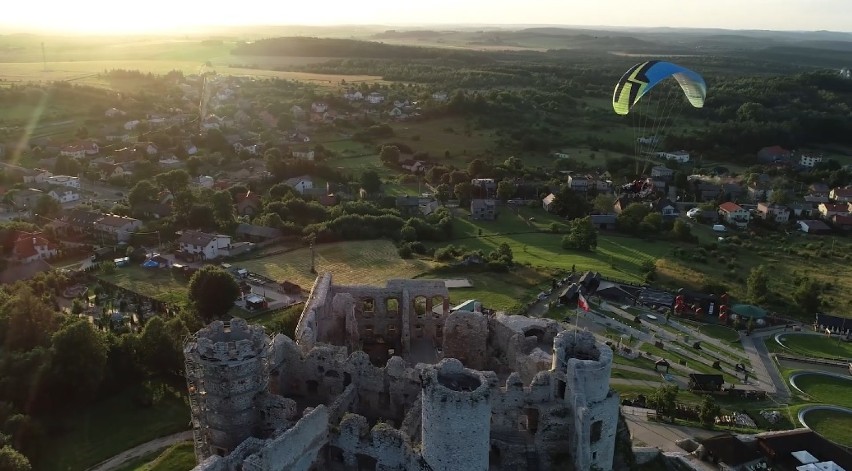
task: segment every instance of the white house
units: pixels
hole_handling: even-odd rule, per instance
[[[549,193],[542,201],[542,206],[545,211],[550,212],[556,199],[556,195],[553,194],[553,193]]]
[[[124,116],[126,113],[118,109],[113,107],[105,111],[105,117],[110,118],[112,118],[120,116]]]
[[[47,183],[49,178],[53,176],[52,173],[46,170],[37,168],[27,172],[23,177],[23,182],[30,184],[40,184]]]
[[[146,144],[144,148],[145,152],[149,155],[155,155],[157,154],[159,150],[156,144],[150,142]]]
[[[307,151],[293,151],[292,154],[293,157],[298,159],[303,160],[313,161],[315,157],[315,150],[309,150]]]
[[[62,186],[75,189],[81,189],[80,179],[74,176],[60,175],[54,175],[47,178],[47,183],[51,185]]]
[[[42,260],[52,258],[58,254],[58,249],[39,233],[21,233],[15,241],[12,253],[14,258],[23,263],[29,263],[38,260]]]
[[[432,94],[432,96],[431,96],[433,100],[439,102],[443,102],[447,101],[448,97],[448,96],[447,92],[443,91],[439,91]]]
[[[801,166],[811,168],[822,162],[823,158],[816,156],[801,154],[799,163]]]
[[[343,95],[346,100],[351,101],[359,101],[364,99],[363,94],[359,91],[352,89],[350,89]]]
[[[366,98],[367,102],[371,104],[379,104],[383,102],[384,102],[385,98],[384,96],[377,92],[371,92]]]
[[[208,260],[216,259],[221,256],[227,255],[231,244],[231,240],[230,236],[218,234],[211,234],[198,231],[186,230],[182,234],[178,241],[180,251],[192,255],[200,255],[203,259]]]
[[[193,144],[190,144],[184,147],[187,153],[187,155],[194,155],[198,153],[198,151],[197,147]]]
[[[75,159],[79,159],[84,158],[86,154],[85,150],[82,146],[71,144],[73,145],[67,145],[60,148],[60,155],[70,157]]]
[[[329,108],[327,104],[322,102],[315,102],[311,104],[311,111],[315,113],[320,113],[320,114],[324,113],[329,110],[327,109]]]
[[[687,163],[690,159],[690,154],[684,150],[668,152],[658,152],[657,157],[668,160],[672,160],[681,163]]]
[[[750,213],[740,206],[732,202],[727,202],[719,205],[719,212],[723,219],[730,224],[732,224],[740,228],[744,228],[747,226],[750,219]]]
[[[55,200],[62,204],[77,201],[79,201],[80,197],[79,193],[74,190],[74,189],[62,186],[53,186],[47,194]]]
[[[125,242],[129,240],[133,232],[137,231],[141,228],[142,224],[140,220],[128,217],[111,214],[106,214],[101,218],[94,222],[94,230],[97,235],[101,237],[106,237],[114,241],[121,242]]]
[[[126,122],[124,125],[124,129],[130,131],[136,129],[141,122],[138,120],[133,120]]]
[[[289,186],[293,188],[302,195],[307,191],[313,189],[313,184],[312,179],[308,176],[301,176],[288,179],[284,183]]]
[[[777,223],[788,223],[790,216],[790,212],[789,208],[764,202],[759,202],[756,210],[762,219],[775,221]]]

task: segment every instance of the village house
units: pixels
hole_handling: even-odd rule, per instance
[[[288,179],[284,182],[287,186],[294,188],[299,194],[304,194],[313,188],[313,182],[310,176],[301,176],[299,177],[295,177]]]
[[[317,113],[321,114],[326,112],[329,108],[327,104],[322,102],[315,102],[311,104],[311,110],[313,113]]]
[[[758,203],[756,211],[760,218],[764,220],[773,221],[777,223],[784,224],[788,222],[790,217],[790,210],[784,206],[776,205],[765,202]]]
[[[756,154],[759,162],[766,163],[786,162],[791,158],[792,152],[777,145],[763,148]]]
[[[589,187],[589,179],[584,176],[572,176],[574,175],[568,177],[567,182],[572,191],[586,193]]]
[[[29,263],[38,260],[46,260],[54,257],[58,255],[58,248],[47,240],[41,233],[19,233],[14,243],[12,254],[13,258],[22,263]]]
[[[180,168],[183,165],[182,162],[173,155],[162,156],[158,161],[158,166],[164,170],[171,170]]]
[[[410,172],[414,174],[422,173],[426,171],[426,167],[424,162],[420,160],[407,159],[401,163],[401,168]]]
[[[655,212],[658,212],[665,219],[669,219],[678,217],[679,213],[676,205],[667,198],[661,198],[649,204]]]
[[[80,195],[75,189],[58,185],[49,185],[46,194],[61,204],[79,201]]]
[[[364,99],[363,95],[360,91],[350,88],[345,92],[343,96],[345,100],[352,101],[359,101]]]
[[[371,104],[379,104],[383,102],[384,102],[385,98],[383,95],[377,92],[373,92],[369,94],[368,94],[366,98],[366,101]]]
[[[832,217],[831,220],[834,226],[844,231],[848,231],[852,230],[852,215],[843,215],[837,214]]]
[[[654,166],[651,170],[651,178],[657,178],[662,179],[667,181],[671,179],[674,174],[674,170],[661,166]]]
[[[61,217],[50,224],[57,232],[64,235],[73,234],[81,235],[94,233],[94,224],[104,216],[99,212],[76,209],[64,210]]]
[[[591,222],[594,227],[600,230],[612,230],[616,229],[617,219],[617,215],[613,214],[594,214],[590,216]]]
[[[27,169],[24,173],[22,177],[24,184],[42,184],[47,183],[49,178],[54,175],[52,173],[44,169],[37,168],[31,170]]]
[[[130,131],[135,130],[141,122],[140,120],[133,120],[125,122],[124,126],[123,126],[125,130]]]
[[[493,178],[473,178],[471,182],[474,197],[487,198],[492,198],[496,197],[497,183]]]
[[[249,190],[246,193],[237,195],[235,205],[237,214],[241,216],[253,216],[261,210],[262,205],[260,196],[255,192]]]
[[[406,195],[401,196],[397,196],[395,200],[395,206],[402,217],[410,217],[418,215],[420,211],[420,198],[416,196]]]
[[[746,228],[751,217],[749,211],[732,202],[727,202],[719,205],[719,213],[724,221],[739,228]]]
[[[443,91],[439,91],[432,94],[431,97],[434,101],[440,102],[444,102],[448,100],[448,96],[447,92]]]
[[[852,202],[852,188],[835,188],[830,191],[829,197],[836,202],[841,202],[845,203]]]
[[[113,163],[101,163],[98,167],[100,180],[105,181],[110,180],[114,178],[120,178],[124,177],[128,174],[121,165]]]
[[[118,109],[114,107],[107,109],[103,115],[107,118],[113,118],[123,116],[127,113]]]
[[[823,219],[830,219],[836,215],[849,215],[849,203],[820,203],[817,209],[819,213]]]
[[[799,160],[799,165],[803,167],[812,168],[818,164],[822,162],[823,158],[818,156],[802,154]]]
[[[228,235],[212,234],[191,230],[184,230],[178,241],[180,253],[188,255],[192,258],[200,258],[204,260],[212,260],[228,254],[228,250],[232,241]]]
[[[659,152],[655,155],[659,158],[680,163],[687,163],[690,159],[690,154],[684,150],[668,152]]]
[[[555,200],[556,200],[556,195],[552,193],[549,193],[542,201],[542,206],[545,211],[549,212],[553,209]]]
[[[315,150],[301,150],[303,151],[294,150],[292,151],[292,156],[297,159],[309,161],[313,161],[315,158]]]
[[[822,221],[818,220],[798,220],[799,229],[803,232],[810,234],[825,234],[830,232],[831,228],[826,224]]]
[[[117,242],[128,242],[133,232],[137,232],[142,226],[142,222],[138,219],[112,214],[104,214],[104,216],[93,223],[94,232],[97,237],[104,238]]]
[[[61,186],[79,190],[81,187],[81,185],[79,177],[63,175],[53,175],[48,177],[46,183],[50,185]]]
[[[198,177],[196,185],[201,188],[213,188],[215,179],[211,176],[203,175]]]
[[[472,219],[481,220],[493,220],[497,218],[496,203],[494,199],[472,199],[470,205],[470,211]]]
[[[828,201],[828,197],[831,192],[831,190],[826,183],[819,182],[809,185],[808,190],[808,194],[816,196],[822,196],[826,198],[826,201]]]

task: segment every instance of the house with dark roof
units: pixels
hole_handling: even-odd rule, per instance
[[[651,177],[657,179],[661,179],[667,181],[671,180],[674,174],[674,170],[668,168],[663,166],[654,166],[651,170]]]
[[[847,231],[852,230],[852,215],[845,214],[847,215],[835,214],[831,219],[834,226],[842,230]]]
[[[836,202],[840,202],[845,203],[852,202],[852,188],[833,188],[829,194],[829,197]]]
[[[401,196],[397,196],[395,200],[395,206],[403,217],[408,217],[415,216],[420,214],[420,197],[409,195],[403,195]]]
[[[41,197],[45,195],[43,191],[31,188],[18,190],[11,192],[12,196],[12,204],[19,210],[28,210],[33,208]]]
[[[94,223],[94,229],[96,236],[105,237],[112,241],[121,242],[128,242],[133,232],[137,232],[142,226],[142,222],[138,219],[112,214],[106,214]]]
[[[775,432],[768,432],[756,435],[759,450],[766,458],[772,466],[772,469],[788,469],[792,470],[799,469],[803,464],[799,457],[805,454],[799,452],[805,451],[819,463],[824,463],[832,461],[841,468],[847,470],[852,470],[852,452],[832,442],[813,431],[806,428]]]
[[[590,216],[591,222],[594,227],[600,230],[614,230],[616,226],[617,215],[613,214],[594,214]]]
[[[717,391],[721,391],[722,387],[724,384],[724,377],[720,374],[697,374],[693,373],[689,375],[689,381],[688,386],[691,391],[705,391],[710,392]]]
[[[651,208],[656,212],[660,213],[663,218],[674,218],[678,217],[679,213],[677,206],[667,198],[660,198],[651,203]]]
[[[79,234],[92,234],[94,231],[94,224],[104,216],[99,212],[77,209],[69,209],[64,211],[61,217],[49,224],[62,234],[74,233]]]
[[[273,240],[282,237],[283,233],[280,229],[256,225],[242,223],[237,226],[236,233],[236,237],[239,239],[251,242],[263,242]]]
[[[230,236],[218,234],[212,234],[199,231],[189,230],[184,230],[178,241],[179,247],[179,253],[193,259],[212,260],[227,255],[231,244],[231,240]]]
[[[237,214],[241,216],[252,216],[258,213],[261,209],[262,205],[260,196],[255,192],[250,190],[243,194],[238,194],[236,197],[236,203],[235,203]]]
[[[753,441],[748,445],[735,436],[730,434],[724,434],[717,436],[705,439],[700,443],[707,458],[714,463],[727,466],[725,469],[737,469],[751,462],[762,459],[762,455]]]
[[[798,224],[801,231],[810,234],[828,234],[831,230],[829,226],[823,222],[818,220],[799,220]]]
[[[472,199],[470,205],[470,211],[472,219],[483,220],[493,220],[497,218],[496,201],[492,199]]]

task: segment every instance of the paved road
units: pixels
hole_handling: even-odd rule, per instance
[[[757,372],[759,377],[764,376],[770,379],[765,384],[773,389],[770,393],[774,394],[777,400],[787,402],[790,398],[790,393],[784,380],[769,354],[764,342],[767,339],[771,339],[771,334],[757,335],[753,332],[751,336],[741,336],[741,341],[743,346],[751,361],[752,366]]]
[[[643,416],[624,414],[634,443],[641,442],[646,446],[655,447],[665,452],[684,452],[674,442],[688,438],[706,439],[721,434],[721,432],[683,426],[662,424],[654,422],[650,422]]]
[[[113,471],[129,461],[148,455],[168,447],[176,443],[187,441],[192,439],[192,431],[186,431],[155,439],[143,444],[125,451],[87,470],[88,471]]]

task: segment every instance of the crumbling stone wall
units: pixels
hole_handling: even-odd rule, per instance
[[[458,359],[468,368],[481,370],[486,368],[486,364],[488,329],[487,317],[481,313],[465,311],[457,311],[452,313],[447,317],[444,330],[442,353],[444,357]]]

